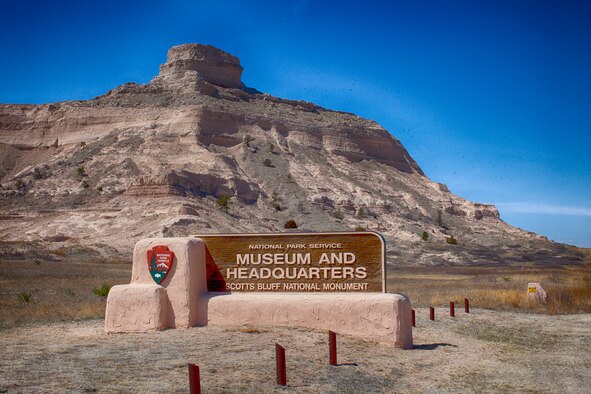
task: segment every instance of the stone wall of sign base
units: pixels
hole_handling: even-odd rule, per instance
[[[131,284],[114,286],[109,293],[106,308],[105,329],[106,333],[121,333],[140,332],[173,328],[211,325],[230,326],[289,326],[328,330],[406,349],[412,347],[411,305],[409,299],[403,295],[382,293],[273,293],[269,292],[207,293],[204,243],[198,238],[152,238],[139,241],[134,248]],[[167,246],[176,255],[173,267],[161,285],[156,285],[149,274],[146,258],[147,251],[157,245]]]

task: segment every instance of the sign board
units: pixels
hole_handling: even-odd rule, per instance
[[[171,270],[174,259],[174,253],[166,246],[160,246],[155,246],[151,249],[147,251],[147,258],[148,268],[151,275],[154,281],[159,284],[163,281]]]
[[[206,258],[208,282],[208,291],[307,292],[386,292],[385,283],[385,241],[379,233],[365,231],[360,232],[309,233],[241,234],[193,235],[203,240],[206,246]]]
[[[543,288],[540,283],[532,282],[533,283],[528,283],[528,299],[530,302],[541,303],[546,303],[547,299],[547,294],[545,290]]]

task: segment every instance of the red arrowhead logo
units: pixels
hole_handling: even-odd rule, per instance
[[[174,259],[174,253],[169,250],[167,246],[158,245],[147,251],[147,260],[149,271],[154,281],[159,284],[166,278],[172,267]]]

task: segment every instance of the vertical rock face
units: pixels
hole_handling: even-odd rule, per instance
[[[173,47],[169,50],[166,63],[160,66],[160,78],[165,81],[174,82],[178,80],[193,79],[199,79],[226,88],[243,88],[244,86],[241,81],[242,68],[238,58],[212,46],[196,44],[186,44]]]
[[[445,186],[429,180],[398,139],[375,122],[347,113],[326,109],[309,102],[282,99],[245,87],[241,81],[242,68],[238,58],[216,48],[194,43],[171,48],[159,74],[148,84],[127,83],[93,99],[42,105],[0,105],[0,241],[46,241],[55,246],[58,240],[128,253],[138,239],[156,236],[183,236],[196,233],[221,232],[283,232],[286,221],[294,220],[302,231],[346,231],[360,227],[381,232],[390,242],[390,255],[413,264],[456,263],[482,263],[493,260],[521,259],[534,249],[545,248],[547,259],[569,255],[563,247],[505,224],[494,206],[473,203],[451,193]],[[445,239],[453,235],[459,244],[446,247]],[[222,196],[231,196],[222,210],[217,202]],[[427,231],[429,242],[421,241],[422,232]]]

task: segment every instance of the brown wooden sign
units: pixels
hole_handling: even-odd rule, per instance
[[[385,242],[380,234],[373,232],[337,232],[333,233],[293,233],[194,235],[206,243],[208,291],[260,291],[283,292],[385,292]]]

